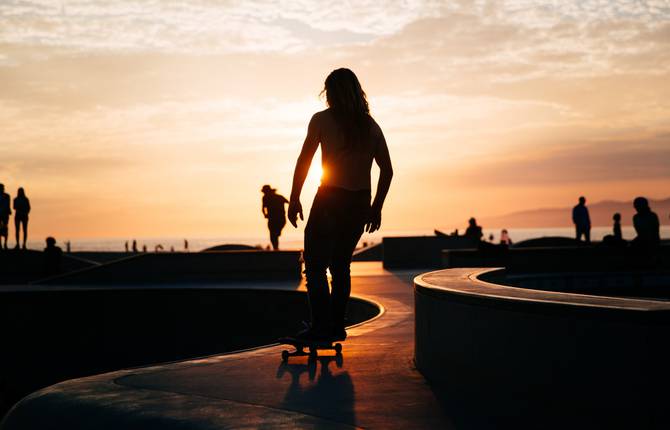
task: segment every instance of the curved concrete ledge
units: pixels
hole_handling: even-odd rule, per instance
[[[291,428],[447,428],[465,410],[458,407],[456,417],[447,417],[440,399],[413,366],[412,273],[384,271],[379,263],[356,263],[351,266],[353,295],[381,304],[384,314],[348,330],[349,336],[344,344],[343,359],[325,355],[313,363],[303,357],[283,363],[279,354],[286,346],[272,346],[155,366],[120,371],[62,382],[29,395],[15,406],[2,423],[1,429],[134,429]],[[477,414],[473,409],[468,414]]]
[[[22,289],[0,292],[0,316],[3,322],[3,351],[0,360],[0,417],[21,397],[35,390],[64,380],[124,368],[185,359],[275,343],[276,338],[302,329],[301,321],[309,318],[308,300],[304,291],[280,289],[264,289],[259,285],[255,288],[139,288],[51,289]],[[379,313],[379,305],[353,297],[346,315],[351,325],[370,319]]]
[[[556,404],[561,404],[563,415],[575,419],[577,415],[593,418],[600,426],[605,422],[636,422],[638,427],[654,427],[668,424],[665,408],[654,393],[665,391],[667,358],[667,334],[670,327],[670,302],[585,295],[517,288],[483,281],[478,277],[499,269],[444,269],[418,276],[414,279],[416,332],[415,355],[417,368],[435,384],[445,384],[463,396],[485,401],[498,397],[495,404],[511,413],[537,414]]]

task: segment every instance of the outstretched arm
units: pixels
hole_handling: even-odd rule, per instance
[[[375,160],[380,169],[380,174],[377,186],[376,194],[372,204],[370,216],[365,229],[367,232],[371,233],[379,229],[381,225],[381,211],[390,186],[393,175],[393,170],[389,152],[385,139],[382,132],[380,139],[375,155]]]
[[[309,122],[307,134],[300,154],[297,161],[294,173],[289,205],[288,210],[288,219],[293,226],[297,228],[297,219],[299,214],[301,220],[304,220],[300,197],[301,191],[308,173],[314,155],[319,144],[319,136],[316,115],[316,113]]]

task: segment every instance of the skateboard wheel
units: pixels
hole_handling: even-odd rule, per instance
[[[338,354],[341,353],[342,349],[342,345],[340,343],[336,343],[334,346],[334,349]]]
[[[289,352],[287,350],[283,350],[281,354],[282,358],[283,361],[287,361],[289,356]]]

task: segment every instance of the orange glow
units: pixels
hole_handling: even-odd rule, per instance
[[[541,207],[571,207],[581,194],[590,202],[633,199],[637,194],[657,199],[670,196],[670,70],[667,66],[670,43],[666,29],[670,12],[662,8],[628,12],[618,3],[565,0],[580,7],[562,7],[563,2],[517,8],[495,1],[496,7],[481,7],[478,2],[426,2],[393,8],[379,1],[326,8],[310,1],[285,11],[286,5],[249,6],[248,2],[187,2],[184,7],[138,6],[133,1],[121,0],[108,7],[92,0],[74,2],[0,2],[0,125],[0,179],[13,199],[18,187],[24,187],[31,202],[30,237],[241,236],[266,234],[265,220],[260,214],[260,187],[267,182],[288,197],[293,170],[312,114],[326,107],[318,95],[329,72],[338,66],[354,69],[369,97],[371,113],[383,129],[396,171],[384,209],[382,231],[463,227],[470,216],[481,218]],[[323,175],[317,151],[306,181],[302,201],[306,211]],[[567,15],[579,9],[579,20]],[[373,192],[377,170],[373,164]]]

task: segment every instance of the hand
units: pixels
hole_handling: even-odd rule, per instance
[[[367,221],[365,227],[365,232],[372,233],[380,228],[381,224],[381,209],[376,208],[372,207]]]
[[[296,200],[292,200],[289,204],[288,211],[288,217],[289,221],[293,226],[297,228],[297,219],[299,214],[300,220],[304,220],[302,207],[300,201]]]

